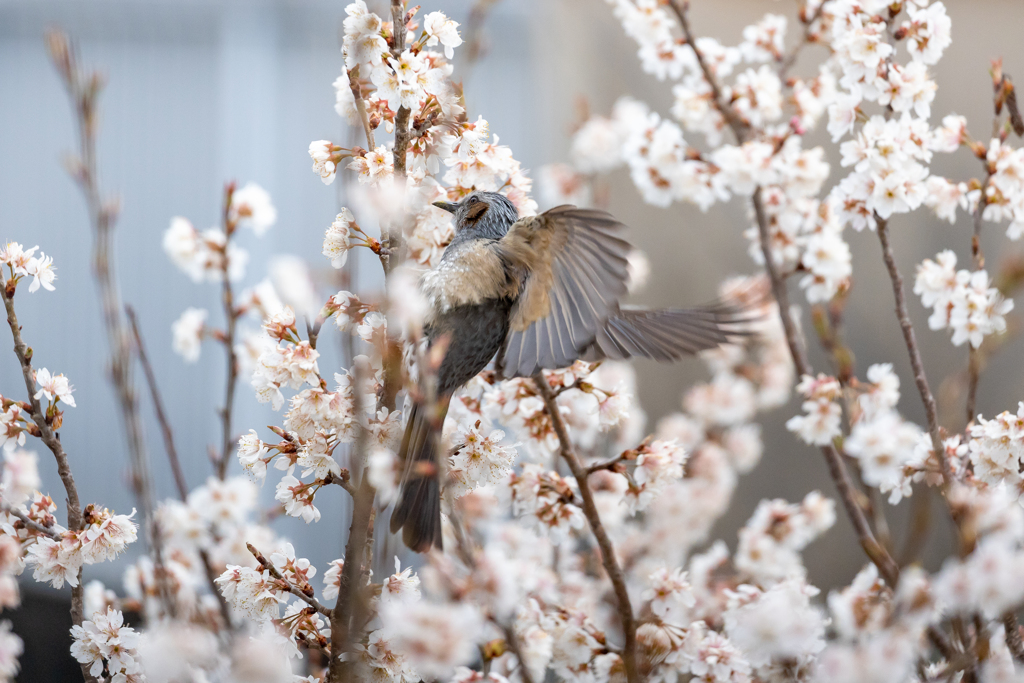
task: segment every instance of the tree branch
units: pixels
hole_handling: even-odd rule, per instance
[[[746,140],[750,129],[750,124],[740,116],[732,106],[725,101],[720,87],[714,74],[708,65],[701,51],[697,48],[693,34],[690,27],[687,15],[689,5],[689,1],[669,0],[669,5],[675,14],[680,24],[685,40],[692,48],[699,66],[705,78],[711,89],[714,103],[741,143]]]
[[[156,381],[155,374],[149,361],[145,346],[138,327],[137,319],[134,309],[130,306],[126,306],[126,314],[128,318],[134,339],[136,352],[143,370],[150,392],[157,418],[160,425],[165,448],[180,499],[185,503],[189,490],[180,462],[173,439],[173,435]]]
[[[223,221],[225,236],[225,242],[222,263],[222,303],[225,314],[225,332],[223,343],[225,347],[227,368],[224,405],[220,411],[222,426],[222,445],[219,459],[217,463],[217,475],[222,481],[225,477],[228,464],[233,448],[234,441],[231,426],[234,399],[237,382],[238,364],[235,349],[235,341],[238,313],[234,305],[234,297],[229,275],[228,247],[236,226],[230,217],[230,207],[235,187],[233,183],[228,183],[225,189],[225,197],[223,211]]]
[[[820,448],[848,516],[854,527],[861,545],[868,556],[878,568],[880,574],[890,587],[895,588],[899,573],[899,567],[888,552],[875,538],[863,508],[858,501],[856,490],[840,454],[832,444]],[[761,188],[757,188],[752,197],[764,263],[779,310],[787,344],[795,366],[799,375],[813,375],[813,369],[807,357],[800,333],[791,315],[789,299],[784,278],[779,271],[771,251],[768,221],[761,196]]]
[[[0,510],[15,517],[23,523],[25,527],[59,542],[64,536],[52,528],[43,525],[27,516],[25,513],[12,506],[5,504],[0,504]]]
[[[903,279],[898,269],[889,239],[888,222],[876,214],[877,230],[883,253],[883,258],[891,280],[895,299],[896,311],[910,359],[916,385],[925,407],[928,429],[934,451],[941,467],[944,479],[947,485],[952,482],[952,470],[946,454],[937,418],[937,404],[929,386],[913,327],[906,304]]]
[[[818,5],[811,17],[802,20],[804,27],[802,38],[785,57],[779,64],[778,73],[780,80],[785,81],[789,70],[792,68],[804,47],[812,42],[813,33],[812,28],[814,24],[821,16],[825,5],[825,1],[821,1]],[[801,9],[801,17],[805,17],[806,7]]]
[[[137,354],[149,387],[155,411],[160,425],[166,452],[171,467],[179,497],[182,502],[187,502],[189,491],[178,456],[171,427],[165,412],[162,399],[156,383],[155,374],[149,361],[137,322],[137,317],[132,307],[126,306],[126,312],[135,342]],[[207,552],[200,549],[200,557],[208,583],[213,594],[217,598],[221,616],[226,627],[229,631],[233,626],[229,607],[215,581],[217,577]],[[155,530],[156,535],[160,531]]]
[[[104,322],[110,351],[110,378],[116,393],[124,424],[131,466],[132,488],[147,526],[152,517],[154,505],[148,459],[133,378],[130,336],[124,320],[121,295],[112,257],[113,247],[112,235],[118,212],[117,200],[104,200],[99,185],[96,147],[97,103],[104,79],[99,72],[81,72],[74,52],[65,33],[50,30],[46,38],[51,57],[61,77],[74,112],[78,129],[79,157],[66,160],[69,172],[79,186],[86,202],[93,235],[93,268],[99,290]]]
[[[269,572],[272,576],[283,584],[287,588],[288,592],[298,597],[312,607],[319,613],[331,619],[332,609],[327,608],[320,603],[312,596],[305,593],[282,575],[278,569],[258,550],[250,543],[246,543],[247,548],[261,566]]]
[[[1011,610],[1003,615],[1002,620],[1004,626],[1006,643],[1016,662],[1024,662],[1024,644],[1020,632],[1020,627],[1016,616]]]
[[[23,340],[13,303],[15,288],[11,287],[10,296],[7,291],[7,282],[0,271],[0,297],[3,301],[7,315],[7,320],[13,336],[14,350],[22,370],[23,378],[28,395],[31,415],[40,432],[40,438],[56,458],[58,474],[65,488],[67,511],[67,525],[70,530],[77,531],[82,530],[82,516],[80,500],[67,455],[63,448],[58,435],[47,421],[39,400],[35,396],[35,378],[30,359],[32,352]],[[77,585],[71,587],[71,604],[70,613],[74,625],[81,625],[84,617],[84,587],[82,582],[80,568]],[[83,664],[82,671],[86,681],[94,681],[95,677],[91,676],[87,666]]]
[[[587,478],[588,472],[581,464],[573,449],[564,423],[559,412],[555,397],[542,372],[538,371],[533,377],[559,441],[559,452],[577,481],[583,505],[583,511],[600,548],[602,563],[612,583],[617,601],[618,613],[625,640],[622,655],[628,683],[639,683],[640,679],[636,658],[636,622],[623,572],[618,562],[613,545],[601,521]]]

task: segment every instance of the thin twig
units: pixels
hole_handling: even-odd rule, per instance
[[[621,454],[613,458],[590,465],[585,468],[588,475],[601,470],[614,470],[618,465],[626,460],[625,454]]]
[[[64,537],[61,533],[52,528],[43,525],[27,516],[25,513],[12,506],[5,504],[0,504],[0,510],[15,517],[23,523],[25,527],[59,542]]]
[[[906,303],[903,279],[897,266],[889,238],[888,221],[876,215],[877,230],[883,253],[883,258],[891,281],[895,299],[896,313],[908,352],[917,388],[925,407],[928,430],[936,457],[939,461],[944,479],[947,485],[952,482],[952,470],[946,453],[937,418],[937,404],[930,388]]]
[[[1016,616],[1012,611],[1008,611],[1003,615],[1002,620],[1005,631],[1005,639],[1007,646],[1014,658],[1018,662],[1024,662],[1024,644],[1020,632],[1020,627]]]
[[[556,404],[555,397],[541,371],[532,377],[545,404],[547,412],[559,441],[559,451],[577,482],[582,500],[582,508],[600,549],[602,562],[612,584],[616,596],[619,620],[624,634],[622,657],[628,683],[639,683],[640,679],[636,658],[636,622],[623,572],[618,562],[613,545],[603,525],[587,479],[588,473],[581,464],[573,449],[563,420]]]
[[[217,477],[222,480],[225,478],[228,464],[232,453],[234,444],[231,423],[238,370],[238,363],[235,347],[235,341],[238,313],[234,305],[234,295],[229,276],[229,268],[228,247],[234,231],[235,225],[230,216],[230,208],[234,191],[234,183],[226,185],[223,212],[223,220],[225,236],[224,251],[222,255],[222,303],[225,315],[225,332],[223,340],[226,356],[226,373],[225,400],[220,412],[222,424],[222,445],[217,466]]]
[[[13,336],[15,353],[21,366],[24,383],[29,396],[30,413],[40,432],[40,439],[54,455],[57,462],[58,472],[65,489],[67,497],[66,501],[68,509],[68,528],[72,530],[80,530],[82,526],[81,504],[67,455],[63,448],[58,435],[47,421],[39,400],[35,395],[35,374],[31,364],[31,351],[21,336],[21,330],[15,311],[12,297],[7,294],[7,281],[0,272],[0,294],[6,309],[8,323]]]
[[[788,71],[792,68],[804,47],[812,42],[813,33],[812,30],[814,24],[821,16],[826,2],[821,1],[818,5],[811,17],[804,22],[804,28],[802,38],[792,49],[779,64],[778,73],[780,80],[785,81]],[[805,11],[805,7],[801,12]]]
[[[716,107],[724,117],[740,142],[744,142],[747,138],[750,128],[750,124],[740,116],[732,106],[725,102],[721,89],[714,74],[708,65],[701,51],[697,49],[694,37],[689,24],[687,14],[689,7],[689,2],[680,2],[680,0],[670,0],[669,5],[674,12],[680,24],[685,40],[692,48],[699,66],[711,90]]]
[[[969,344],[969,353],[967,373],[968,377],[967,395],[965,405],[966,423],[969,428],[976,417],[977,392],[984,360],[983,355],[980,350]],[[981,248],[981,233],[983,221],[983,214],[988,202],[986,190],[991,177],[991,171],[986,160],[983,160],[986,174],[984,183],[982,184],[980,197],[973,218],[973,232],[971,244],[972,261],[976,271],[984,268],[985,262],[984,255]]]
[[[143,340],[140,333],[135,312],[131,306],[126,306],[126,314],[128,318],[135,342],[135,349],[144,373],[150,392],[157,418],[160,425],[166,452],[180,498],[183,502],[187,501],[189,491],[173,439],[173,435],[156,381],[155,374],[149,361]]]
[[[189,491],[178,456],[171,427],[164,408],[162,398],[157,385],[155,375],[147,355],[134,310],[128,305],[126,312],[135,341],[137,354],[149,387],[155,411],[160,425],[166,452],[173,474],[179,496],[182,502],[187,502]],[[229,630],[233,627],[229,607],[216,582],[217,577],[206,550],[200,550],[200,557],[211,591],[218,601],[220,613],[225,625]],[[155,537],[159,537],[159,529],[154,529]]]
[[[82,529],[82,516],[80,500],[67,455],[63,448],[58,435],[47,421],[39,400],[35,395],[35,375],[30,361],[31,351],[23,339],[13,304],[14,286],[8,295],[7,288],[8,283],[0,271],[0,297],[3,301],[7,315],[7,320],[13,336],[14,350],[20,364],[33,420],[40,432],[40,438],[56,458],[58,474],[65,488],[67,511],[67,525],[70,530],[77,531]],[[84,588],[79,569],[77,585],[71,587],[71,602],[70,613],[74,625],[81,625],[84,617]],[[94,681],[95,677],[90,674],[87,665],[83,665],[82,671],[86,681]]]
[[[305,593],[282,575],[280,571],[257,549],[250,543],[246,543],[246,547],[261,566],[265,569],[276,579],[283,584],[290,593],[298,597],[312,607],[319,613],[330,618],[332,610],[324,606],[320,603],[312,596]]]
[[[356,105],[356,109],[363,127],[369,151],[375,149],[375,144],[373,132],[365,106],[360,87],[356,79],[353,78],[353,70],[349,70],[347,73],[350,85],[350,89],[353,95]]]
[[[97,102],[103,82],[100,72],[81,72],[75,54],[66,35],[58,31],[47,33],[47,45],[64,85],[75,115],[78,130],[79,156],[68,160],[67,164],[72,178],[78,183],[86,202],[93,235],[93,268],[99,290],[105,328],[110,348],[110,378],[114,386],[123,420],[131,464],[132,487],[148,530],[154,508],[149,463],[132,375],[132,361],[130,337],[124,320],[121,294],[113,259],[113,232],[118,212],[117,200],[103,198],[99,185],[97,165],[96,136],[98,119]]]
[[[899,567],[888,552],[876,539],[863,508],[858,501],[857,492],[840,454],[832,444],[820,448],[844,506],[857,534],[862,547],[868,556],[878,567],[880,574],[889,586],[895,588],[899,575]],[[807,357],[800,333],[791,315],[789,299],[785,281],[774,261],[772,253],[768,223],[761,196],[761,188],[757,188],[751,198],[758,227],[762,254],[777,304],[787,343],[797,372],[801,375],[813,375],[813,369]]]

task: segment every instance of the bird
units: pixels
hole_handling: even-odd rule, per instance
[[[418,286],[429,304],[423,327],[428,346],[444,349],[433,383],[433,401],[413,400],[398,454],[403,469],[398,500],[391,514],[391,533],[402,531],[403,542],[416,553],[443,548],[440,497],[444,464],[440,456],[440,431],[453,394],[493,362],[503,378],[534,376],[539,370],[567,367],[579,359],[587,361],[641,357],[667,362],[730,342],[743,333],[744,311],[726,300],[695,308],[650,309],[620,305],[629,283],[628,255],[632,248],[624,238],[625,225],[603,210],[564,205],[521,219],[514,203],[501,193],[474,191],[455,203],[439,201],[432,204],[454,215],[454,233],[437,266],[423,274]]]

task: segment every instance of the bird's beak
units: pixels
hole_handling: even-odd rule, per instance
[[[450,213],[454,214],[457,209],[457,204],[440,201],[433,203],[433,206],[444,210]]]

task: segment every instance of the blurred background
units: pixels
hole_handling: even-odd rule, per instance
[[[213,326],[219,322],[217,287],[194,284],[171,264],[160,245],[171,216],[187,216],[200,230],[218,223],[224,181],[256,182],[269,191],[279,212],[278,224],[259,240],[246,230],[240,242],[253,255],[243,285],[263,279],[270,256],[293,252],[310,262],[326,293],[337,290],[320,249],[323,232],[345,199],[343,181],[326,188],[311,171],[307,147],[312,139],[357,140],[334,111],[333,81],[341,70],[340,36],[345,0],[0,0],[0,239],[40,246],[57,265],[57,291],[21,295],[18,311],[38,366],[65,373],[76,388],[77,408],[67,410],[62,434],[82,497],[125,512],[134,506],[127,480],[127,456],[115,397],[106,373],[108,351],[90,267],[91,233],[81,194],[62,168],[62,155],[77,145],[68,101],[44,48],[43,32],[51,26],[66,29],[79,46],[81,63],[102,70],[109,80],[100,101],[99,170],[104,190],[121,198],[122,212],[115,231],[116,257],[125,300],[136,307],[191,487],[210,476],[207,445],[218,443],[224,360],[220,348],[207,344],[198,363],[189,365],[171,351],[171,324],[188,305],[210,309]],[[667,116],[671,105],[670,87],[641,72],[630,40],[601,0],[508,0],[490,3],[482,22],[469,21],[476,2],[431,0],[423,11],[441,10],[462,24],[463,38],[480,40],[481,56],[470,65],[466,45],[456,51],[455,78],[463,80],[470,117],[482,114],[528,170],[566,159],[570,134],[584,109],[606,114],[617,97],[630,93]],[[650,257],[653,278],[636,303],[683,306],[711,299],[724,276],[754,271],[742,232],[747,225],[746,208],[739,200],[703,213],[688,204],[661,210],[642,203],[624,170],[611,176],[610,210],[632,227],[632,241]],[[934,71],[940,89],[933,105],[933,124],[951,111],[968,116],[970,132],[985,139],[992,125],[989,60],[1002,55],[1007,73],[1024,80],[1024,55],[1019,38],[1024,3],[1007,0],[949,0],[954,42]],[[854,252],[855,280],[847,314],[849,339],[861,372],[873,362],[892,362],[903,380],[902,412],[923,424],[923,411],[914,388],[875,234],[847,234]],[[763,497],[798,500],[811,489],[835,496],[821,453],[797,442],[782,425],[798,409],[795,401],[764,419],[765,454],[757,470],[742,479],[732,505],[714,533],[735,547],[736,532]],[[905,277],[912,279],[915,264],[947,247],[966,259],[970,241],[969,220],[950,226],[923,210],[893,221],[893,242]],[[26,643],[21,680],[64,680],[38,631],[43,613],[68,621],[64,593],[50,592],[30,580],[23,582],[25,605],[13,618]],[[693,30],[737,45],[744,27],[770,11],[790,18],[789,43],[799,30],[796,1],[693,0]],[[274,523],[318,568],[342,554],[347,521],[340,494],[317,497],[325,521],[310,527],[292,518]],[[847,582],[866,561],[846,518],[841,515],[829,539],[805,551],[811,582],[825,589]],[[641,398],[652,422],[679,408],[681,394],[707,374],[697,359],[669,367],[637,362]],[[1017,406],[1024,377],[1024,341],[1016,339],[1003,350],[982,376],[978,409],[987,416]],[[915,296],[909,302],[933,387],[966,365],[967,349],[951,347],[946,333],[927,330],[927,313]],[[159,499],[173,496],[173,483],[147,396],[141,406]],[[242,382],[234,414],[238,433],[278,421]],[[936,157],[932,171],[958,181],[979,176],[982,165],[963,151]],[[22,398],[20,373],[5,332],[0,338],[0,394]],[[982,241],[991,266],[1022,251],[991,226]],[[120,562],[86,567],[86,580],[97,578],[121,592]],[[45,490],[57,497],[61,490],[52,459],[38,446]],[[806,145],[824,144],[831,154],[832,184],[844,174],[824,129],[812,133]],[[897,549],[905,542],[907,503],[889,513]],[[950,539],[941,529],[929,538],[924,559],[944,556]],[[810,47],[792,73],[809,74],[824,50]],[[963,428],[962,404],[954,404],[942,418],[953,429]],[[328,348],[320,368],[326,373],[338,360]],[[811,342],[815,368],[829,367]],[[384,13],[382,0],[366,0],[371,9]],[[265,503],[273,502],[272,486],[261,492]],[[936,505],[933,515],[941,528],[943,511]]]

